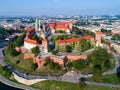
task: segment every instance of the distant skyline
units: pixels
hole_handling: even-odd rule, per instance
[[[120,14],[120,0],[0,0],[0,16],[37,16],[46,15],[51,16],[68,15],[72,16],[75,15],[111,15]]]

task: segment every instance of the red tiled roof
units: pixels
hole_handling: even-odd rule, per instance
[[[60,40],[56,40],[57,43],[65,43],[65,40],[64,40],[58,39]]]
[[[70,29],[66,26],[60,25],[58,25],[54,28],[59,29],[69,30]]]
[[[101,35],[105,33],[99,31],[97,32],[96,33],[96,34]]]
[[[88,40],[94,37],[91,37],[93,36],[88,35],[80,38],[74,38],[63,40],[56,40],[57,43],[68,43],[77,42],[81,40],[81,39],[85,39]]]
[[[70,38],[72,39],[62,40],[56,40],[57,43],[67,43],[76,42],[80,41],[81,38]]]
[[[88,40],[92,38],[93,38],[93,36],[87,35],[88,36],[84,36],[81,38]]]
[[[55,27],[55,23],[48,23],[47,25],[50,27]]]
[[[39,43],[35,40],[29,39],[30,38],[25,38],[24,41],[30,43],[34,44],[38,44]]]
[[[55,29],[62,29],[69,30],[69,27],[67,25],[72,23],[72,21],[60,22],[62,21],[58,21],[54,23],[48,23],[47,26],[49,26],[52,30]]]

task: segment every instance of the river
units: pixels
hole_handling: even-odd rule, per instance
[[[0,84],[0,90],[23,90],[21,89],[15,88],[2,83],[1,81]]]

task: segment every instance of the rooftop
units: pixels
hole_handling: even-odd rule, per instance
[[[38,44],[39,43],[35,40],[29,39],[30,38],[25,38],[25,40],[23,41],[34,44]]]

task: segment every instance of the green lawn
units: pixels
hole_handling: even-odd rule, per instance
[[[112,74],[110,75],[102,76],[98,78],[94,78],[94,77],[86,79],[89,81],[91,81],[100,82],[107,83],[120,84],[120,81],[118,79],[116,74]]]
[[[10,56],[9,53],[5,53],[5,60],[6,62],[14,67],[19,70],[23,72],[26,72],[31,73],[35,71],[33,70],[32,66],[34,63],[32,58],[30,59],[23,59],[23,56],[25,55],[21,54],[15,57]]]
[[[43,67],[43,68],[38,69],[34,71],[33,67],[32,67],[34,63],[32,58],[30,59],[26,59],[22,58],[25,56],[22,54],[21,54],[17,56],[14,57],[10,56],[10,54],[5,51],[5,61],[12,66],[22,72],[29,73],[35,75],[39,75],[39,74],[43,75],[47,75],[48,73],[51,74],[62,74],[66,72],[63,70],[55,70],[57,71],[47,69]]]
[[[9,79],[12,73],[9,69],[7,69],[4,67],[0,65],[0,74],[6,78]]]
[[[52,81],[41,81],[43,82],[39,82],[31,86],[40,90],[120,90],[120,89],[114,88],[105,87],[99,86],[95,86],[87,85],[83,88],[80,88],[79,84],[70,83],[66,82]]]

